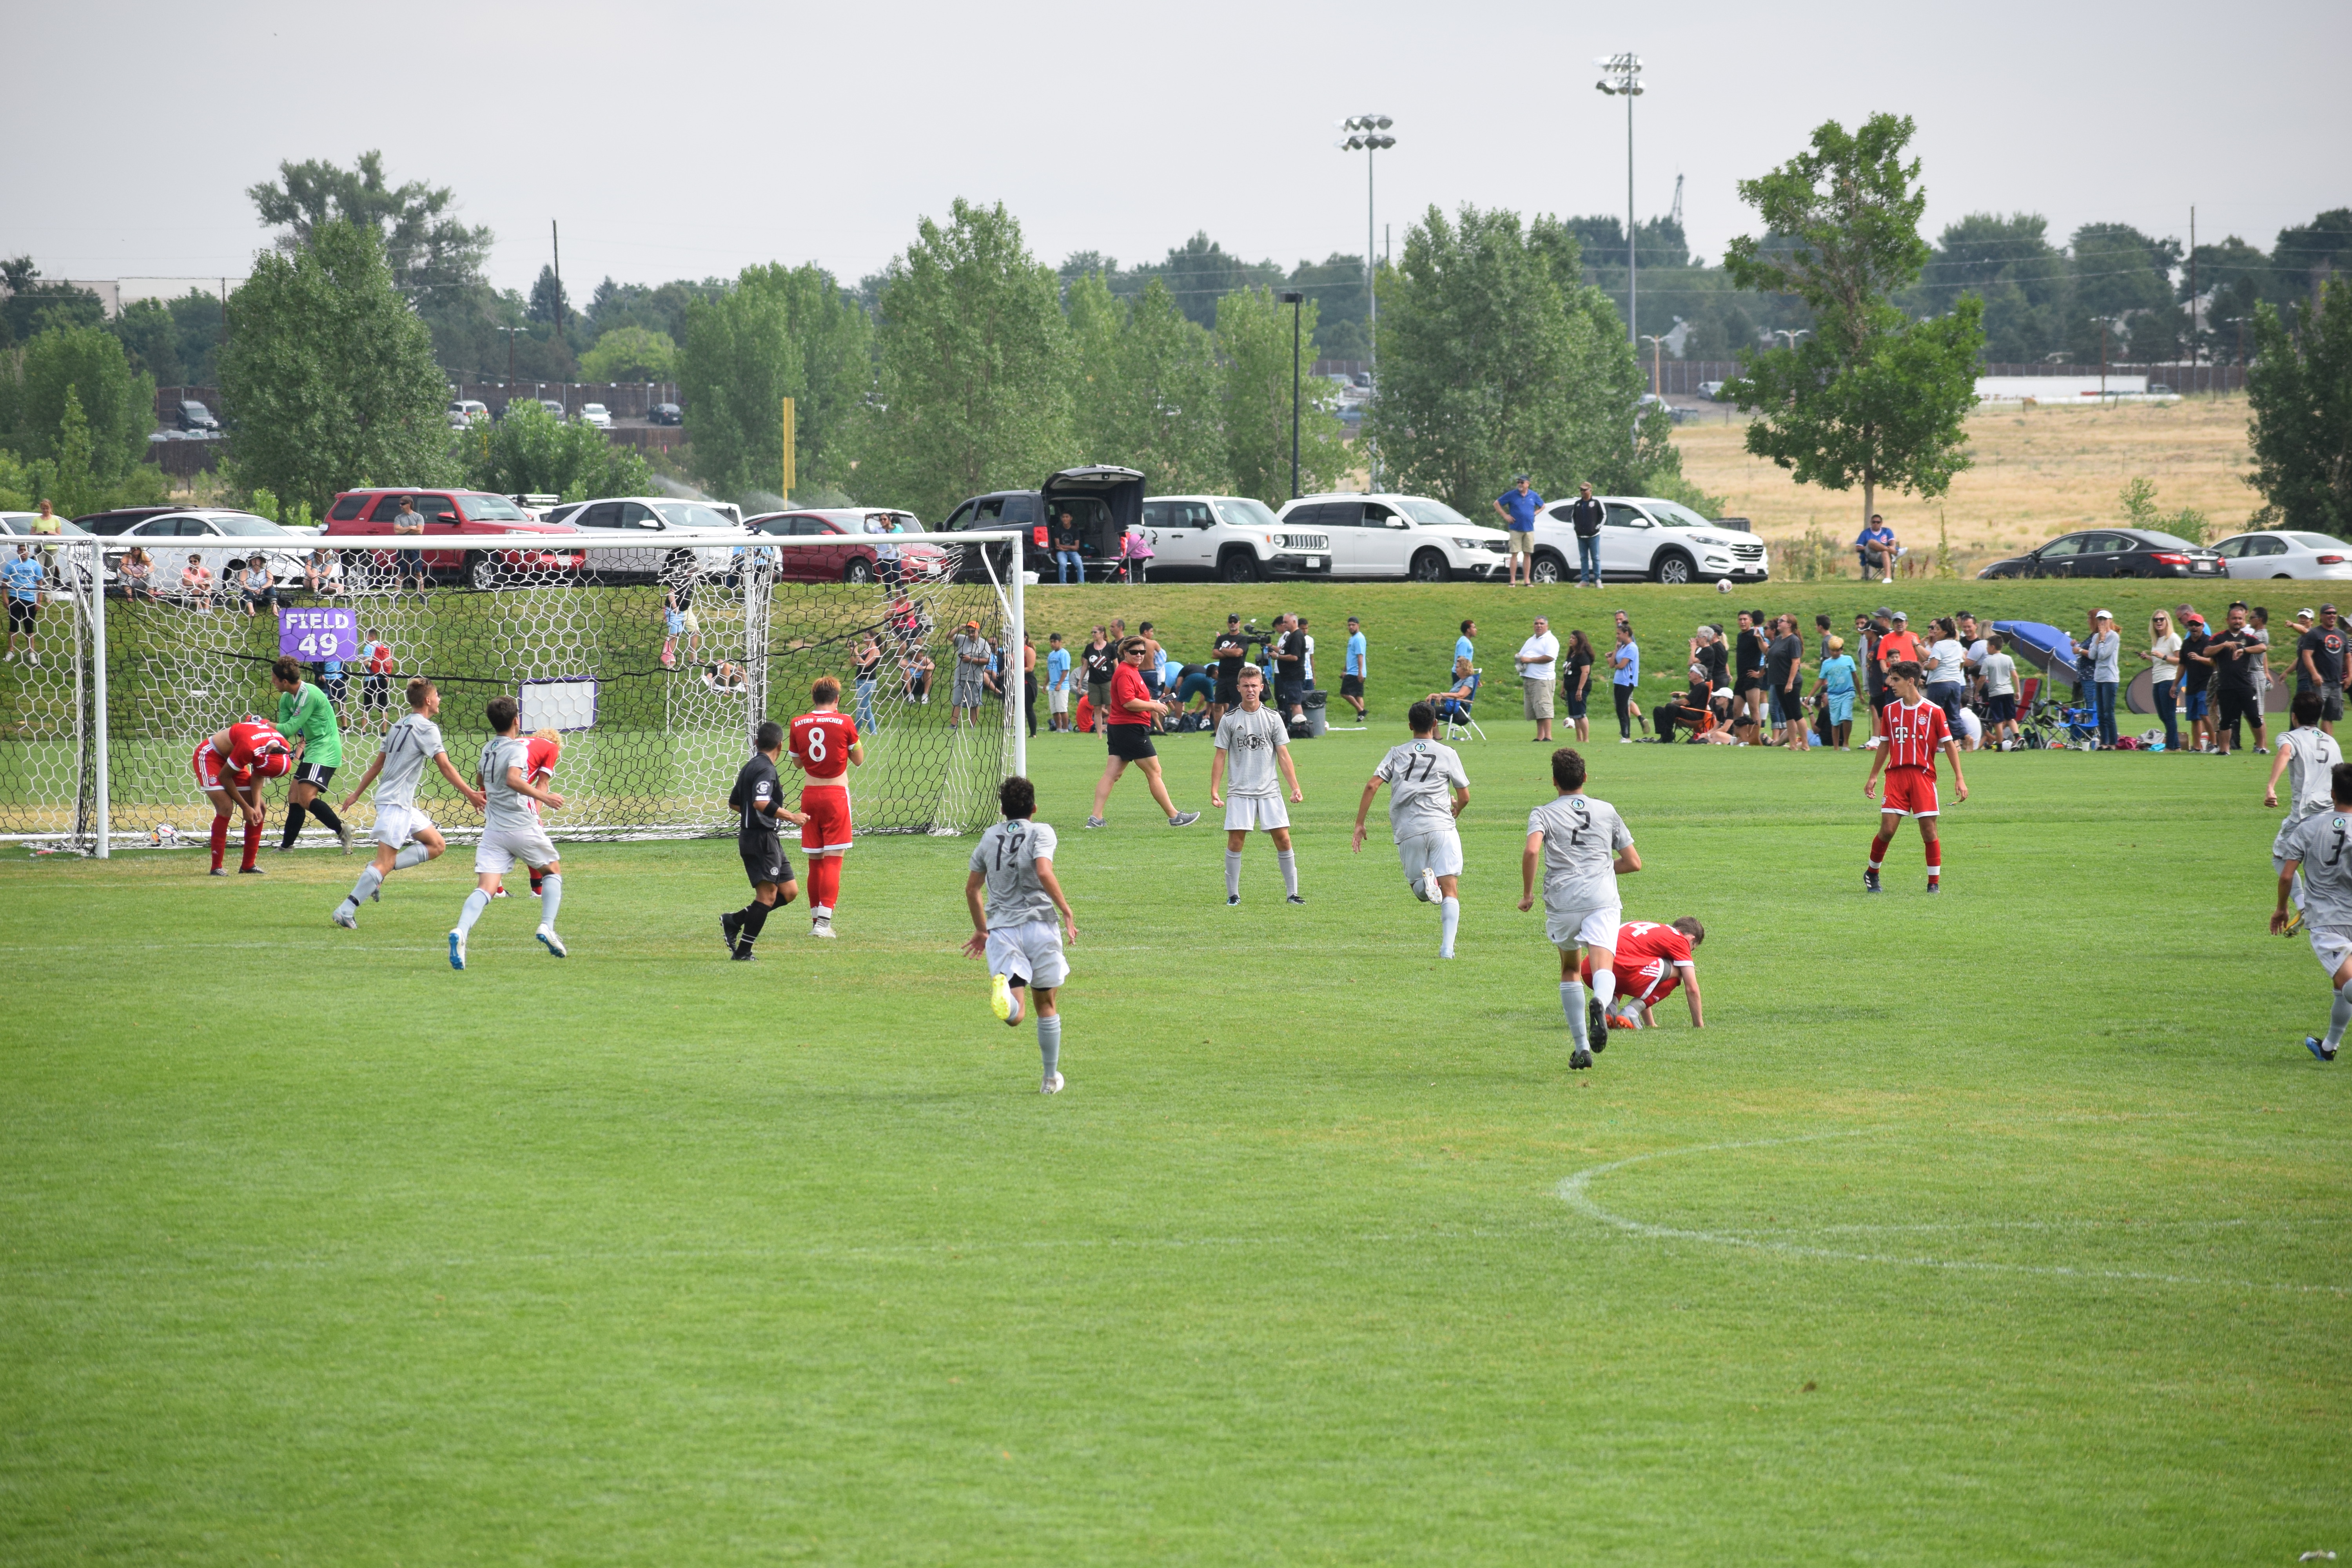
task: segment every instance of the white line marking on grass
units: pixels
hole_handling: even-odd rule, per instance
[[[1557,1196],[1577,1213],[1625,1233],[1652,1239],[1689,1241],[1811,1259],[1960,1271],[2014,1274],[2067,1279],[2262,1289],[2300,1293],[2352,1294],[2352,1287],[2188,1276],[2156,1272],[1877,1254],[1811,1246],[1746,1235],[1657,1225],[1618,1215],[1601,1207],[1591,1194],[1591,1184],[1601,1177],[1632,1166],[1666,1158],[1782,1146],[1896,1131],[1889,1128],[1869,1128],[1754,1141],[1725,1142],[1656,1151],[1587,1168],[1562,1180],[1555,1190]]]

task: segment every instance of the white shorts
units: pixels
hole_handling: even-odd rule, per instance
[[[373,840],[378,845],[398,849],[435,825],[422,810],[413,806],[391,806],[380,805],[375,808]]]
[[[1408,888],[1419,894],[1422,873],[1424,868],[1440,877],[1459,876],[1465,861],[1458,832],[1448,830],[1405,839],[1396,846]]]
[[[557,863],[560,857],[543,827],[535,823],[526,827],[486,829],[477,850],[474,868],[478,874],[504,874],[511,870],[518,860],[535,869]]]
[[[1290,826],[1286,805],[1280,795],[1228,795],[1224,826],[1227,831],[1286,828]]]
[[[1068,973],[1058,923],[1051,920],[991,928],[984,952],[990,974],[1021,980],[1033,986],[1054,988],[1063,984]]]
[[[2308,929],[2309,941],[2315,957],[2333,984],[2333,977],[2343,966],[2347,957],[2352,957],[2352,931],[2339,928],[2322,928],[2315,926]]]
[[[1070,710],[1070,694],[1067,688],[1048,690],[1049,713],[1053,715],[1066,715]]]
[[[1557,948],[1596,945],[1614,951],[1617,931],[1622,922],[1622,905],[1597,909],[1584,908],[1559,909],[1547,903],[1545,907],[1548,940]]]

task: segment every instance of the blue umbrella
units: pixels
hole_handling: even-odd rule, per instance
[[[2074,684],[2078,681],[2072,638],[2059,628],[2044,623],[2015,620],[1995,621],[1994,629],[2005,636],[2021,655],[2046,677]]]

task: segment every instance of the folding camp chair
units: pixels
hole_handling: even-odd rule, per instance
[[[1442,738],[1448,742],[1474,734],[1482,741],[1487,738],[1475,720],[1472,706],[1483,679],[1483,668],[1474,668],[1469,676],[1469,686],[1458,696],[1449,695],[1439,700],[1437,706],[1443,727]]]

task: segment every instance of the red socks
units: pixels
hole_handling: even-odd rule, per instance
[[[212,825],[210,835],[211,866],[212,870],[219,870],[223,867],[226,840],[228,818],[216,816]]]
[[[251,870],[255,868],[257,852],[263,837],[264,828],[261,823],[248,822],[245,829],[241,864],[241,870]]]
[[[809,900],[812,907],[831,910],[834,906],[840,884],[840,859],[834,856],[819,856],[811,858],[809,876]]]
[[[1874,869],[1882,866],[1885,852],[1891,841],[1888,837],[1874,837],[1871,847],[1869,865]]]
[[[1930,840],[1925,846],[1925,856],[1928,877],[1932,880],[1939,880],[1941,861],[1940,840]]]

